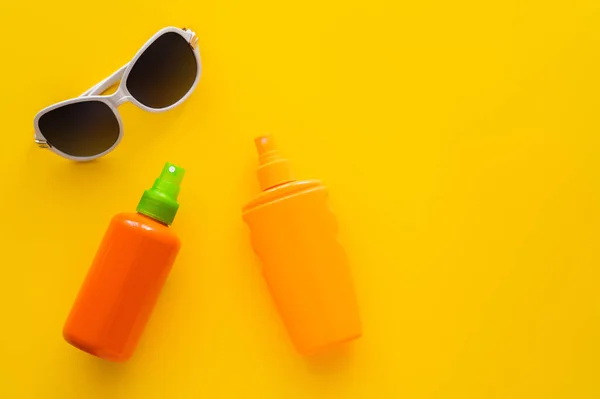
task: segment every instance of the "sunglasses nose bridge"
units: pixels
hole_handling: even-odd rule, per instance
[[[130,96],[125,90],[122,86],[113,94],[109,97],[109,101],[116,107],[118,107],[124,103],[128,102],[130,100]]]

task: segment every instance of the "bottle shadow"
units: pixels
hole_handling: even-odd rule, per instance
[[[111,362],[91,356],[88,356],[82,363],[82,367],[88,370],[94,376],[98,383],[109,385],[110,383],[114,383],[123,378],[128,368],[126,363],[121,363]]]
[[[79,380],[76,386],[85,387],[85,391],[89,392],[89,398],[115,398],[126,383],[132,369],[128,363],[117,363],[104,360],[82,352],[71,352],[64,360],[64,364],[75,370]],[[66,397],[67,392],[71,397],[74,389],[69,381],[73,378],[73,374],[68,373],[60,374],[60,379],[55,381],[56,387],[56,397]]]
[[[354,362],[355,350],[353,343],[349,342],[341,344],[319,353],[308,356],[305,359],[306,366],[313,374],[320,375],[340,374],[345,373],[351,369]]]

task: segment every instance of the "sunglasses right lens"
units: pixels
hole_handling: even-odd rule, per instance
[[[101,154],[113,146],[119,138],[120,126],[116,116],[111,108],[105,102],[90,100],[65,105],[47,112],[40,117],[38,123],[40,131],[49,144],[65,154],[77,157],[89,157]]]
[[[197,61],[193,49],[183,36],[174,32],[168,32],[158,38],[142,53],[133,66],[127,78],[126,85],[129,92],[134,98],[147,107],[155,109],[162,109],[170,107],[180,101],[191,89],[196,79],[198,72]]]

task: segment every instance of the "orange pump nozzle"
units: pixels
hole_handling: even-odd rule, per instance
[[[259,157],[259,165],[257,173],[260,186],[263,191],[295,180],[292,174],[290,161],[282,157],[276,147],[271,135],[256,137],[255,143]]]

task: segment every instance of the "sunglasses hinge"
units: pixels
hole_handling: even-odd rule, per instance
[[[190,40],[190,46],[195,50],[198,46],[199,39],[197,35],[195,33]]]
[[[35,143],[37,144],[39,148],[47,149],[51,148],[51,146],[47,141],[43,140],[35,139]]]
[[[185,27],[183,27],[182,30],[186,32],[188,32],[192,34],[192,36],[189,41],[191,48],[195,50],[198,46],[199,39],[197,35],[192,31],[189,29]]]

